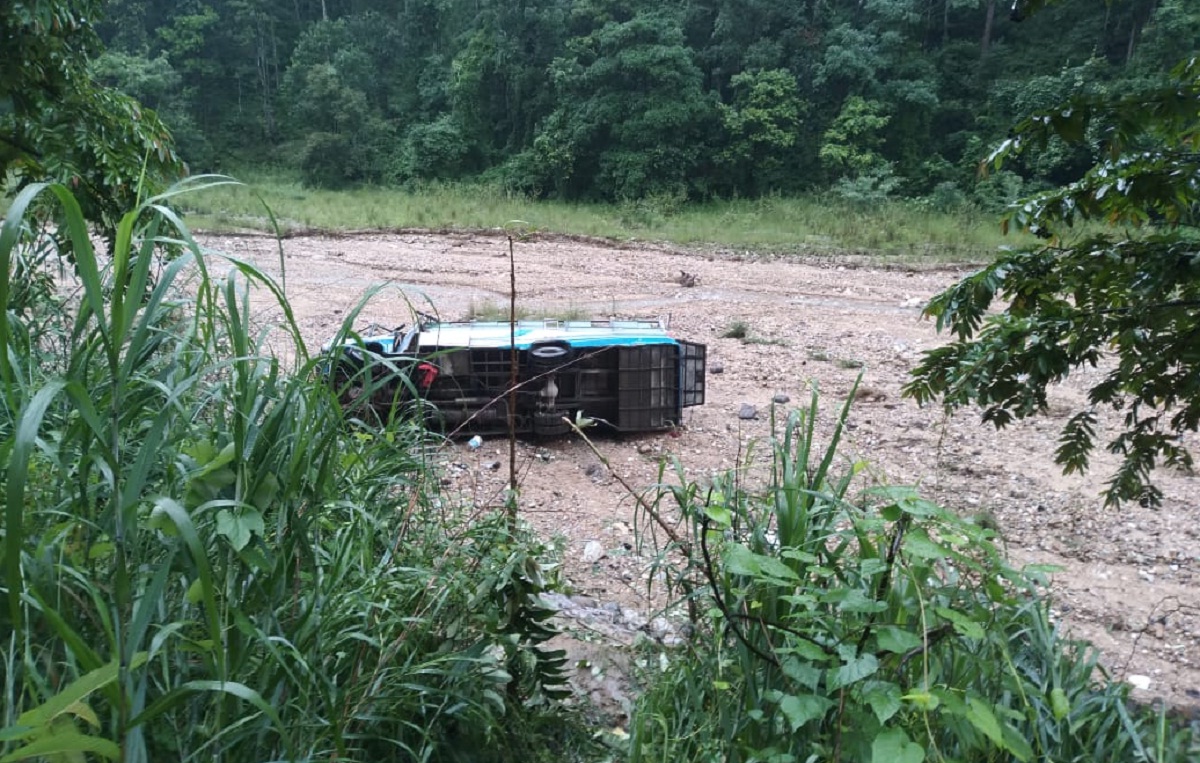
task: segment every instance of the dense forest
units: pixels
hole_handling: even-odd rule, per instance
[[[1200,5],[1188,0],[1130,0],[1052,5],[1029,19],[999,0],[519,0],[110,0],[99,31],[108,51],[95,63],[95,75],[159,111],[193,171],[225,170],[264,162],[301,171],[307,183],[329,187],[481,178],[534,196],[606,200],[662,195],[710,198],[826,190],[848,198],[928,197],[941,204],[969,200],[990,207],[1034,190],[1074,180],[1097,158],[1089,147],[1055,143],[981,181],[977,163],[1019,117],[1079,95],[1116,97],[1151,84],[1200,41]]]

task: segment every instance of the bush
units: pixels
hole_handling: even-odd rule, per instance
[[[903,178],[894,175],[891,163],[858,174],[839,178],[831,187],[831,193],[839,200],[863,207],[878,204],[892,198],[903,182]]]
[[[355,181],[355,173],[351,158],[352,146],[350,138],[345,135],[323,132],[316,132],[308,135],[300,157],[300,167],[305,185],[317,188],[343,188]]]
[[[957,211],[966,203],[966,196],[956,183],[952,181],[942,181],[937,184],[928,198],[929,206],[936,211],[946,213]]]
[[[630,760],[751,761],[1092,760],[1183,760],[1191,735],[1165,724],[1152,712],[1128,707],[1126,686],[1108,683],[1091,647],[1065,640],[1050,620],[1036,573],[1012,570],[992,542],[992,531],[934,505],[907,488],[873,488],[854,499],[849,491],[861,462],[837,473],[838,443],[850,406],[843,407],[824,451],[816,445],[817,398],[809,408],[791,415],[772,444],[769,480],[761,492],[747,487],[745,465],[705,486],[683,477],[648,508],[652,517],[662,517],[662,499],[672,500],[688,532],[674,535],[686,561],[663,571],[693,615],[694,636],[681,653],[663,653],[669,665],[640,698],[631,727]]]
[[[452,116],[446,115],[430,123],[417,125],[411,128],[405,137],[399,158],[396,175],[401,180],[455,179],[465,172],[471,145]]]
[[[973,192],[973,199],[984,211],[999,212],[1023,198],[1029,191],[1024,180],[1019,175],[1007,170],[1001,170],[992,172],[981,178],[975,185]]]
[[[677,188],[674,192],[661,192],[634,199],[625,199],[618,204],[618,219],[622,225],[632,229],[651,228],[661,225],[665,221],[678,216],[685,207],[687,200],[686,191]]]
[[[750,331],[749,324],[743,320],[740,319],[732,321],[719,335],[723,338],[741,339],[743,340],[749,337]]]

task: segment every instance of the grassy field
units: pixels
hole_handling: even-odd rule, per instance
[[[952,211],[935,211],[917,202],[897,201],[864,208],[824,198],[737,200],[688,205],[674,198],[657,198],[619,204],[576,204],[533,200],[489,186],[445,185],[414,191],[370,187],[341,191],[309,189],[288,174],[242,174],[246,185],[229,185],[181,198],[191,226],[207,231],[271,230],[267,207],[273,212],[283,230],[444,229],[499,229],[504,227],[626,240],[644,240],[758,252],[821,254],[858,254],[914,260],[977,260],[989,258],[999,246],[1025,243],[1020,236],[1003,236],[996,216],[968,207]]]

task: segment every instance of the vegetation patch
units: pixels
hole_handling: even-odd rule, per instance
[[[555,633],[539,594],[556,585],[549,551],[505,511],[457,504],[441,493],[433,459],[437,442],[408,419],[365,422],[343,409],[319,359],[309,357],[278,286],[253,266],[204,255],[185,230],[175,230],[149,203],[122,217],[110,264],[102,265],[67,188],[34,185],[15,198],[0,234],[0,285],[10,308],[0,316],[0,341],[18,352],[0,357],[0,431],[9,472],[1,562],[4,568],[0,661],[5,667],[0,752],[9,761],[83,752],[127,760],[383,760],[515,760],[589,747],[588,737],[555,702],[566,694],[562,653],[541,646]],[[66,256],[27,213],[38,199],[59,203],[73,244],[71,276],[57,276]],[[285,320],[268,332],[251,324],[250,290],[273,297]],[[292,342],[292,367],[265,350],[270,336]],[[80,299],[64,299],[61,278],[69,278]]]
[[[637,706],[630,727],[630,760],[765,761],[1081,760],[1101,751],[1104,758],[1183,761],[1196,741],[1190,728],[1160,709],[1129,704],[1127,685],[1109,682],[1090,646],[1065,639],[1049,616],[1040,569],[1012,569],[995,543],[995,527],[984,520],[965,519],[924,499],[910,488],[877,487],[854,493],[855,477],[866,465],[840,458],[837,448],[851,405],[843,405],[824,448],[816,442],[818,410],[815,393],[809,407],[793,413],[771,439],[766,484],[747,485],[745,465],[701,485],[678,468],[675,483],[643,505],[645,534],[666,537],[659,570],[674,596],[673,611],[690,619],[693,636],[681,649],[664,651]],[[677,513],[682,525],[664,520]]]

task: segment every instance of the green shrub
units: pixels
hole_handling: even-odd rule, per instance
[[[402,180],[416,180],[453,179],[459,177],[465,169],[471,146],[453,117],[446,115],[430,123],[416,125],[409,130],[400,153],[397,177]]]
[[[723,338],[727,338],[745,340],[750,334],[750,329],[749,324],[745,321],[740,319],[732,321],[719,335]]]
[[[816,443],[817,398],[809,408],[792,414],[771,444],[770,477],[761,491],[748,484],[746,464],[704,486],[683,477],[659,497],[673,502],[689,532],[675,536],[686,562],[665,568],[664,575],[693,613],[693,635],[682,651],[663,655],[670,664],[640,698],[631,725],[630,760],[747,761],[804,761],[1183,760],[1192,737],[1153,712],[1128,707],[1126,686],[1109,683],[1090,646],[1065,640],[1050,620],[1037,573],[1013,570],[993,543],[993,532],[925,500],[909,488],[873,488],[856,497],[850,489],[861,462],[838,471],[838,442],[850,408],[844,405],[824,451]],[[649,511],[660,518],[664,510],[656,502]]]
[[[957,211],[966,203],[966,196],[955,181],[942,181],[937,184],[928,198],[929,205],[938,212],[947,213]]]
[[[1030,193],[1024,180],[1018,175],[1008,170],[1001,170],[992,172],[981,178],[975,185],[972,195],[975,202],[985,211],[998,212],[1004,209]]]
[[[343,188],[355,181],[355,174],[350,159],[352,148],[352,141],[347,135],[322,132],[315,132],[308,135],[300,157],[300,167],[305,184],[312,187],[323,188]]]

